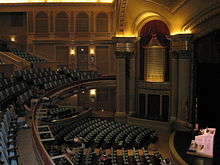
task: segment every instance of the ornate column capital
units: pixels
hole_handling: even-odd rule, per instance
[[[171,51],[171,58],[174,59],[188,59],[192,56],[189,55],[191,55],[191,51],[187,50],[184,50],[180,51]]]
[[[190,34],[179,34],[175,35],[171,35],[167,37],[170,39],[171,43],[171,58],[174,59],[190,59],[192,52],[192,36],[194,35]]]
[[[134,58],[134,54],[136,47],[136,43],[139,39],[139,37],[113,37],[113,42],[115,46],[115,50],[116,58]]]
[[[172,42],[181,41],[191,41],[193,36],[193,34],[177,34],[175,35],[170,35],[166,37]]]

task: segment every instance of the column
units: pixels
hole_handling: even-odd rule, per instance
[[[116,110],[115,114],[116,120],[120,121],[125,120],[126,116],[126,65],[126,57],[125,53],[119,52],[121,53],[116,53]]]
[[[171,42],[171,87],[172,85],[171,94],[171,118],[176,118],[185,121],[189,120],[189,119],[188,115],[191,108],[192,92],[192,84],[191,86],[192,78],[192,64],[193,66],[192,57],[192,41],[191,43],[192,35],[190,34],[177,34],[179,35],[170,36]]]
[[[133,114],[135,113],[136,103],[135,105],[136,99],[136,86],[135,82],[136,78],[135,65],[135,58],[133,53],[128,60],[129,60],[129,64],[130,64],[128,69],[129,69],[128,81],[129,87],[128,86],[129,91],[128,96],[129,100],[128,105],[128,112],[129,114]]]
[[[112,39],[115,43],[116,66],[116,107],[115,120],[121,121],[125,121],[128,113],[129,114],[134,113],[135,109],[136,92],[135,81],[136,74],[135,69],[135,44],[138,38],[134,37],[117,37]]]

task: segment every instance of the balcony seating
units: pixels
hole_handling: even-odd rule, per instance
[[[46,60],[36,56],[34,56],[26,52],[18,50],[15,48],[10,48],[9,51],[14,54],[26,60],[27,61],[28,61],[32,63],[41,63],[46,62]]]
[[[61,107],[59,108],[52,108],[48,109],[47,113],[47,117],[43,119],[43,121],[50,122],[55,121],[53,120],[58,120],[68,118],[73,116],[79,113],[75,112],[75,109],[73,108],[65,107]]]

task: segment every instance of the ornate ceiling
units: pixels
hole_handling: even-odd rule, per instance
[[[157,4],[162,6],[168,9],[169,11],[173,12],[181,6],[186,0],[144,0],[146,1],[150,1]]]

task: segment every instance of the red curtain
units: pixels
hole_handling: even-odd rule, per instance
[[[166,24],[159,20],[155,20],[151,21],[145,24],[141,30],[140,34],[141,40],[141,44],[143,47],[147,45],[149,42],[152,36],[152,34],[156,34],[156,35],[158,39],[161,44],[161,45],[166,46],[167,46],[167,42],[168,42],[165,36],[170,34],[170,32]]]

